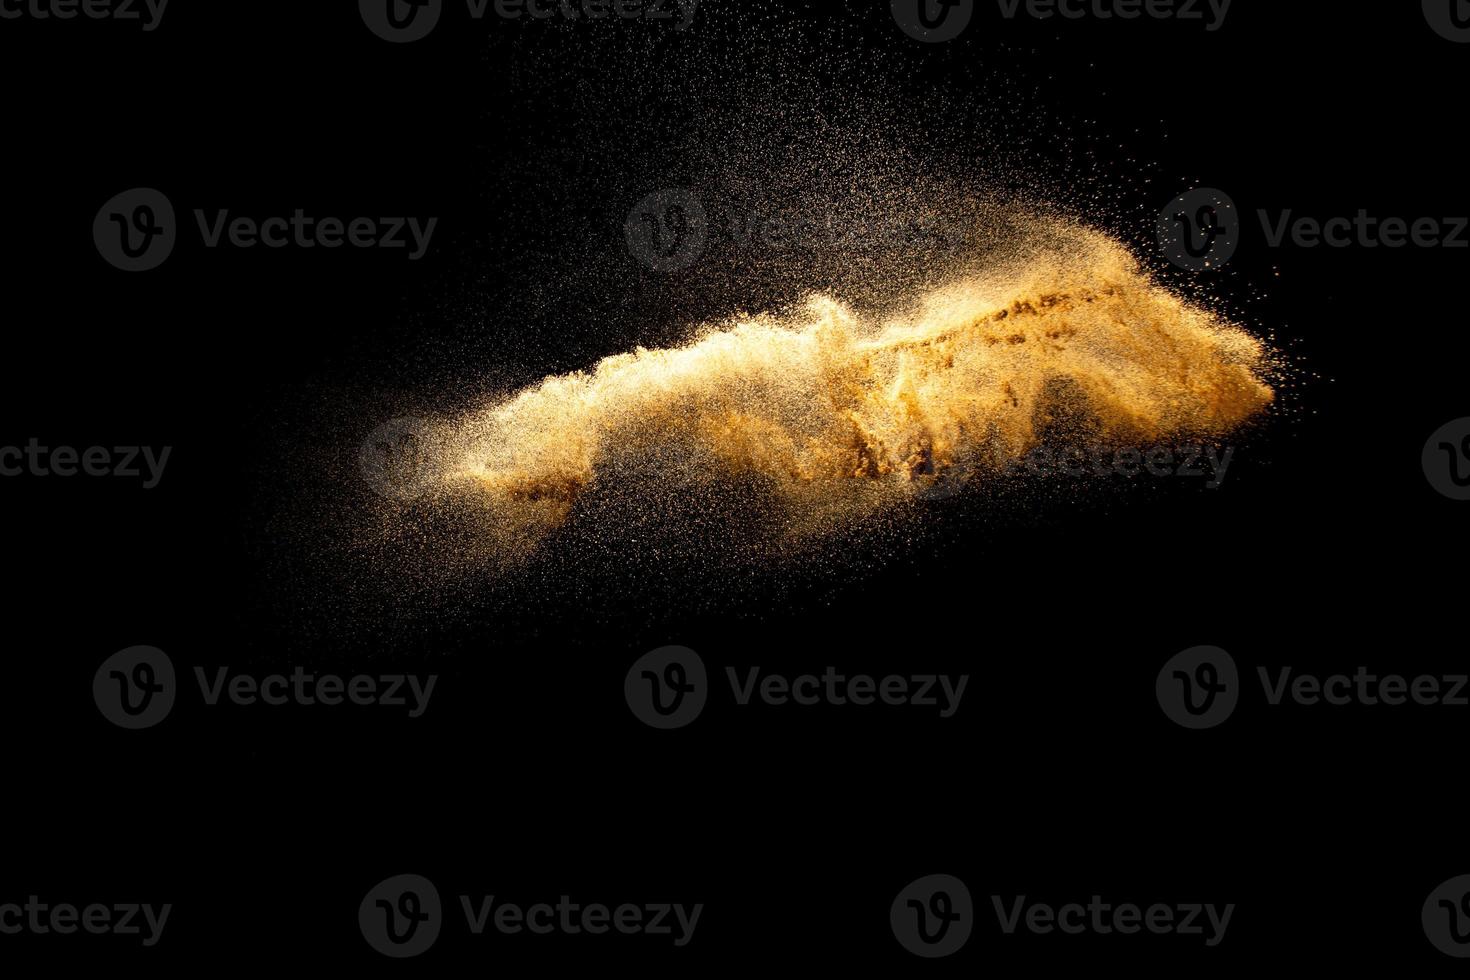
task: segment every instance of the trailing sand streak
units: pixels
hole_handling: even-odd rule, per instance
[[[1178,437],[1218,438],[1262,411],[1274,398],[1266,380],[1270,354],[1258,339],[1154,283],[1124,248],[1096,232],[1047,228],[1041,236],[1051,244],[918,298],[901,314],[876,323],[830,296],[815,295],[791,314],[745,317],[706,330],[686,346],[607,357],[590,371],[552,377],[468,418],[445,424],[435,457],[441,495],[490,508],[504,529],[531,543],[566,520],[586,493],[707,495],[715,507],[723,487],[755,485],[785,507],[785,529],[821,531],[898,504],[938,482],[974,473],[976,482],[1048,439],[1081,439],[1090,444],[1147,445]]]

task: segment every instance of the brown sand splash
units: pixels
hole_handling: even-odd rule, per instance
[[[715,512],[727,487],[757,485],[782,511],[781,533],[819,533],[900,504],[947,480],[973,476],[972,485],[1051,438],[1083,439],[1092,444],[1149,445],[1171,437],[1218,438],[1262,411],[1274,398],[1265,378],[1269,353],[1258,339],[1156,284],[1122,246],[1093,231],[1048,229],[1056,244],[957,280],[881,320],[865,316],[831,296],[817,295],[790,314],[746,316],[703,330],[685,346],[610,356],[588,371],[553,377],[468,417],[445,425],[432,442],[435,495],[488,512],[482,525],[521,552],[570,519],[588,494],[612,494],[632,500],[674,493],[706,501]]]

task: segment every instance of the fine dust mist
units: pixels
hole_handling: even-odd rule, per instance
[[[651,523],[660,536],[678,538],[682,529],[664,524],[670,501],[695,536],[729,519],[745,542],[789,547],[903,508],[958,492],[977,493],[1020,457],[1047,442],[1142,447],[1177,438],[1219,439],[1272,403],[1271,352],[1254,336],[1160,286],[1119,243],[1095,231],[1052,225],[1035,237],[1045,243],[963,272],[943,287],[900,299],[881,315],[865,314],[832,295],[816,294],[781,314],[739,315],[696,331],[684,345],[610,356],[585,371],[551,377],[463,417],[431,423],[422,435],[417,502],[473,515],[474,540],[498,561],[516,560],[541,549],[565,526],[634,549]]]

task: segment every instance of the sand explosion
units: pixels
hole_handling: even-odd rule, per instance
[[[437,424],[427,438],[426,485],[432,497],[483,511],[501,546],[530,549],[598,494],[648,500],[672,493],[705,501],[713,514],[734,486],[766,497],[782,517],[772,533],[799,536],[839,527],[963,478],[974,485],[1046,441],[1079,440],[1091,445],[1150,445],[1167,438],[1214,439],[1241,425],[1272,402],[1267,350],[1258,339],[1155,283],[1125,248],[1095,231],[1051,228],[1048,245],[959,278],[881,318],[864,316],[833,296],[815,295],[788,313],[745,316],[702,329],[684,346],[607,357],[588,371],[552,377],[464,418]]]

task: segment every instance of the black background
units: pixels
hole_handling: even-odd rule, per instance
[[[1465,214],[1454,102],[1470,53],[1429,30],[1416,3],[1371,11],[1236,0],[1221,31],[1172,22],[1005,22],[987,5],[960,40],[923,46],[900,33],[884,5],[706,5],[687,40],[641,23],[615,28],[664,38],[620,73],[627,38],[584,26],[468,22],[458,7],[428,40],[396,47],[370,35],[352,4],[173,4],[157,32],[109,22],[0,21],[6,148],[4,445],[171,445],[174,455],[157,490],[120,480],[0,479],[10,571],[3,723],[6,841],[0,901],[174,903],[157,949],[117,937],[3,937],[0,959],[91,957],[225,968],[306,962],[372,970],[614,963],[672,969],[834,964],[943,971],[1100,963],[1163,965],[1207,973],[1252,964],[1453,967],[1424,940],[1418,907],[1435,885],[1470,868],[1457,828],[1463,708],[1266,708],[1252,680],[1238,713],[1219,729],[1186,733],[1159,712],[1152,685],[1165,659],[1197,643],[1224,646],[1241,666],[1413,674],[1464,670],[1453,509],[1423,479],[1423,441],[1463,410],[1462,250],[1269,249],[1253,218],[1231,269],[1208,287],[1296,355],[1299,375],[1282,409],[1250,436],[1220,492],[1183,482],[1031,497],[1002,508],[936,502],[916,543],[865,572],[737,588],[714,603],[621,600],[591,581],[519,610],[465,588],[448,604],[341,596],[306,556],[318,460],[354,459],[362,436],[404,404],[429,412],[486,386],[572,369],[676,327],[669,314],[726,309],[747,281],[660,277],[627,257],[621,220],[644,193],[688,180],[659,138],[699,111],[700,93],[667,74],[738,31],[753,51],[849,50],[812,73],[900,104],[914,89],[1065,130],[1081,144],[1037,165],[1050,173],[1099,147],[1079,208],[1115,187],[1135,196],[1083,217],[1146,246],[1158,207],[1195,184],[1226,188],[1244,212],[1415,217]],[[433,708],[414,722],[372,710],[179,708],[157,729],[126,733],[103,720],[87,692],[103,658],[133,643],[163,647],[178,665],[438,672]],[[208,251],[187,237],[160,270],[128,276],[100,259],[88,230],[103,201],[135,185],[164,189],[179,210],[439,215],[433,250],[418,264],[386,252]],[[719,695],[690,729],[658,733],[639,724],[621,699],[623,673],[645,650],[685,643],[713,667],[971,674],[963,709],[948,721],[921,710],[736,708]],[[687,949],[653,937],[468,937],[455,923],[423,959],[389,964],[357,933],[356,903],[382,877],[426,874],[445,896],[494,894],[510,901],[704,902],[701,926]],[[1196,937],[1000,936],[989,895],[1053,901],[1236,903],[1226,942],[1210,950]],[[934,872],[958,875],[977,899],[978,932],[955,958],[923,963],[902,950],[888,930],[888,903],[908,881]],[[985,140],[962,116],[906,124],[950,128],[948,148]],[[595,117],[565,91],[568,77],[614,95]]]

